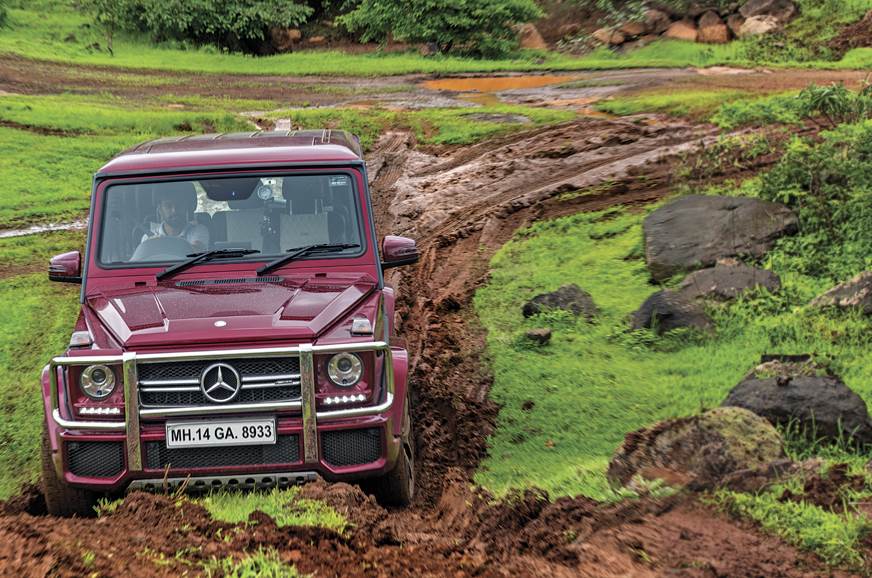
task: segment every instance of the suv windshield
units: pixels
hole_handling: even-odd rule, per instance
[[[336,253],[357,253],[362,245],[361,222],[351,177],[346,174],[320,174],[316,175],[254,176],[154,182],[111,186],[106,190],[99,249],[100,262],[105,265],[116,265],[177,262],[194,253],[224,249],[257,250],[249,258],[261,259],[280,255],[291,249],[314,244],[344,244],[350,247]]]

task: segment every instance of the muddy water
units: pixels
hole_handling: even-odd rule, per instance
[[[20,229],[0,230],[0,239],[40,234],[56,231],[69,230],[83,230],[87,228],[87,221],[83,219],[71,222],[63,223],[53,223],[42,225],[34,225],[30,227]]]
[[[485,106],[502,104],[496,93],[509,90],[534,89],[563,83],[574,79],[574,76],[566,75],[520,75],[516,76],[482,77],[465,77],[438,79],[426,81],[421,85],[429,90],[440,91],[448,91],[466,93],[472,93],[462,95],[463,99]]]

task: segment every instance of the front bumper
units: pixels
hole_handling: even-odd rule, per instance
[[[390,346],[382,341],[322,346],[306,344],[295,347],[138,354],[131,352],[118,356],[70,356],[54,358],[49,367],[50,413],[56,438],[55,466],[59,477],[72,484],[110,491],[122,489],[135,481],[165,477],[243,475],[280,472],[314,472],[328,479],[354,479],[384,473],[394,465],[400,445],[394,430],[395,390],[393,356]],[[299,356],[300,366],[301,396],[299,401],[151,409],[139,407],[137,363],[148,361],[187,361],[229,358],[256,358],[289,356]],[[227,463],[214,463],[201,459],[202,449],[191,451],[191,460],[175,460],[171,467],[160,457],[165,439],[163,420],[230,416],[275,416],[278,435],[283,443],[280,455],[273,451],[269,459],[259,459],[250,447]],[[383,356],[384,385],[380,400],[374,405],[325,411],[316,409],[314,355],[372,351]],[[58,370],[66,366],[98,364],[121,364],[125,409],[124,421],[83,421],[62,417]],[[349,464],[335,455],[343,436],[361,435],[366,432],[370,456],[375,456],[373,444],[378,443],[378,457],[364,463]],[[118,460],[119,469],[107,476],[77,475],[70,458],[109,461]],[[99,447],[92,442],[103,442],[102,448],[112,448],[109,454],[88,456],[80,452],[80,447],[92,452]],[[174,462],[186,462],[179,468]]]

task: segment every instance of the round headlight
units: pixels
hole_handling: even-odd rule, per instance
[[[349,353],[339,353],[330,358],[327,365],[327,370],[328,376],[331,382],[338,386],[346,387],[350,387],[354,385],[361,379],[363,371],[363,364],[361,360],[357,355]]]
[[[106,398],[114,391],[115,385],[115,376],[112,370],[108,367],[104,365],[93,365],[85,368],[81,375],[80,384],[82,391],[90,398],[96,400],[101,400]]]

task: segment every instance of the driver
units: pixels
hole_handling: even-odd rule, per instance
[[[176,198],[169,195],[165,195],[159,199],[157,207],[157,215],[160,220],[157,224],[153,222],[149,224],[149,231],[142,236],[141,243],[156,237],[178,237],[188,242],[195,251],[205,251],[209,245],[209,230],[203,225],[195,222],[187,221],[184,208],[179,205]]]

